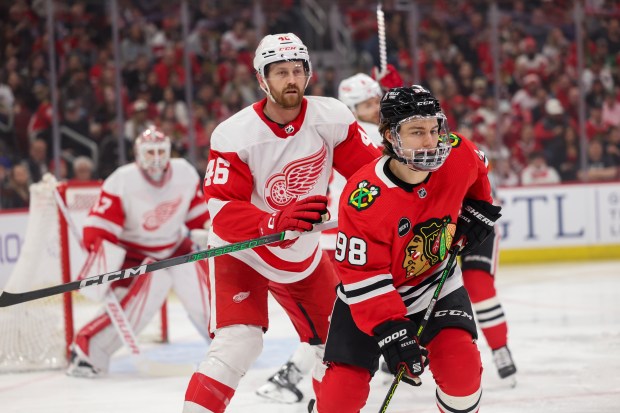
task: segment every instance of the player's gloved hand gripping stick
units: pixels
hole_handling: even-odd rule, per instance
[[[17,293],[3,292],[0,296],[0,307],[4,307],[72,291],[76,291],[86,287],[110,283],[117,280],[138,276],[165,268],[169,268],[174,266],[222,255],[288,240],[292,240],[304,234],[319,232],[337,227],[337,220],[314,224],[311,231],[304,232],[290,231],[283,231],[248,240],[190,253],[188,254],[121,270],[90,277],[54,286],[26,292]]]

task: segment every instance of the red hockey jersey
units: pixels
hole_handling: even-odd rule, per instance
[[[425,310],[434,292],[455,232],[458,215],[464,198],[492,201],[485,156],[471,142],[459,135],[451,134],[452,150],[442,167],[429,175],[425,181],[416,185],[407,184],[399,179],[389,170],[388,163],[396,161],[386,156],[362,168],[348,180],[339,202],[339,229],[335,254],[342,283],[338,293],[340,298],[350,306],[355,322],[362,331],[372,335],[374,328],[385,321],[403,319],[406,315]],[[443,287],[440,298],[462,286],[461,270],[456,265]]]

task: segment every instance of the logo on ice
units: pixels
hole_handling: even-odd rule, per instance
[[[147,263],[136,268],[131,268],[110,273],[104,274],[97,276],[83,279],[80,283],[80,288],[107,283],[119,280],[137,276],[142,275],[146,273]]]

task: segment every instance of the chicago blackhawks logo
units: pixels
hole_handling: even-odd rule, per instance
[[[414,277],[423,273],[439,262],[445,259],[448,250],[451,243],[456,226],[450,223],[450,217],[448,216],[442,219],[432,218],[424,222],[416,224],[413,229],[413,236],[409,242],[405,247],[404,258],[402,265],[406,272],[406,278]]]
[[[170,201],[166,201],[158,205],[152,210],[145,213],[144,216],[142,225],[145,230],[150,231],[154,231],[158,229],[175,214],[182,200],[181,195],[178,198]]]
[[[462,138],[457,135],[453,133],[450,133],[449,136],[449,141],[452,147],[454,148],[459,147],[462,141]]]
[[[277,173],[271,176],[267,181],[264,192],[265,199],[268,206],[274,210],[279,210],[288,205],[300,197],[309,193],[315,186],[324,168],[327,157],[327,150],[324,144],[319,151],[307,157],[292,162],[286,165],[281,173]]]
[[[359,183],[357,188],[349,195],[349,199],[348,204],[358,210],[358,211],[363,210],[371,206],[380,194],[380,188],[373,185],[369,185],[368,181],[364,180]]]

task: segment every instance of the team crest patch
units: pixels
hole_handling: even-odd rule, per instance
[[[451,221],[449,215],[442,218],[432,218],[419,223],[414,226],[412,231],[413,235],[409,242],[405,245],[402,267],[406,273],[406,278],[416,277],[422,274],[439,262],[445,259],[456,227]]]
[[[449,136],[449,140],[452,147],[454,148],[459,147],[462,141],[462,138],[457,135],[453,133],[450,133]]]
[[[364,180],[359,183],[357,188],[350,194],[348,198],[349,200],[348,204],[354,208],[359,211],[366,209],[372,205],[376,199],[380,194],[380,188],[374,185],[370,185],[368,181]]]

